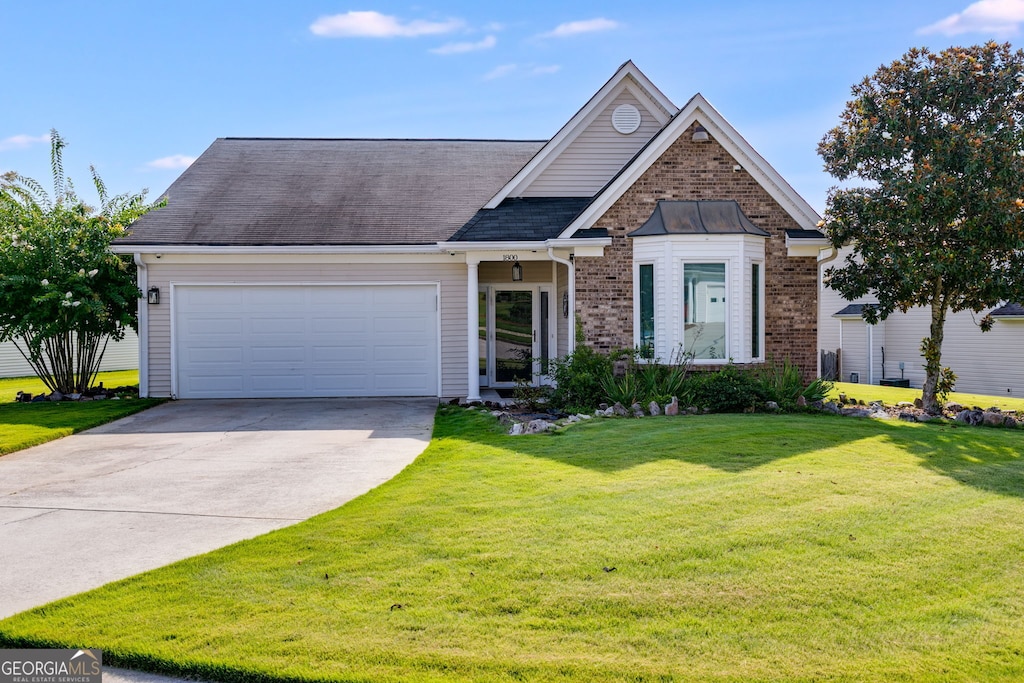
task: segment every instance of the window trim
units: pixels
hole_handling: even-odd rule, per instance
[[[727,257],[719,260],[713,260],[705,258],[680,259],[680,270],[678,278],[679,289],[678,310],[679,321],[678,334],[678,342],[683,352],[688,352],[687,344],[685,312],[686,296],[686,265],[723,265],[723,282],[725,289],[725,312],[723,325],[724,335],[722,358],[692,358],[691,362],[696,365],[721,365],[729,362],[733,356],[730,345],[732,341],[731,327],[733,310],[731,307],[734,300],[732,283],[730,278],[732,258]]]

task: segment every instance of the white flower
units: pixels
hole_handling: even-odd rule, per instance
[[[1024,150],[1018,150],[1015,154],[1018,156],[1024,157]]]
[[[72,298],[72,292],[68,291],[65,295],[65,298],[68,299]]]
[[[44,286],[48,286],[49,285],[49,281],[47,279],[43,279],[40,283]]]
[[[81,302],[82,301],[75,301],[70,304],[74,307],[76,307],[80,306]]]
[[[71,305],[70,301],[67,300],[63,300],[62,302],[62,306],[65,307],[70,307]]]
[[[882,138],[888,140],[893,138],[891,137],[893,137],[891,133],[887,131],[883,131],[881,134]]]
[[[80,276],[84,276],[85,275],[85,271],[83,267],[82,269],[79,270],[78,273]]]
[[[93,277],[99,273],[98,269],[93,269],[88,272],[88,277]]]

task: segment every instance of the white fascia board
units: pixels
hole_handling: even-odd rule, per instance
[[[511,250],[530,251],[545,251],[549,248],[564,249],[572,249],[578,247],[600,247],[611,246],[611,237],[602,238],[558,238],[541,241],[517,241],[441,242],[437,244],[441,250],[452,253],[483,251],[507,251]]]
[[[818,257],[821,251],[831,247],[831,242],[826,238],[815,238],[793,239],[787,234],[786,238],[787,256],[792,257]]]
[[[816,229],[821,217],[731,125],[727,120],[698,93],[687,104],[618,177],[614,179],[590,205],[564,230],[560,237],[569,237],[578,230],[590,228],[696,121],[705,127],[716,141],[737,160],[740,164],[794,220],[803,229]]]
[[[524,189],[558,157],[604,110],[611,101],[628,89],[639,102],[651,101],[655,104],[651,113],[664,126],[679,109],[629,60],[605,84],[541,149],[513,178],[509,180],[483,208],[488,209],[496,208],[505,199]]]
[[[237,246],[171,245],[123,245],[115,244],[110,248],[114,253],[127,254],[207,254],[214,255],[237,254],[434,254],[440,251],[436,244],[418,245],[283,245]]]

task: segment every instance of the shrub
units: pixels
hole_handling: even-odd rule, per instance
[[[767,400],[760,382],[749,373],[741,371],[737,366],[730,364],[716,372],[692,375],[688,382],[692,395],[692,403],[699,407],[715,412],[735,412],[761,405]]]
[[[550,400],[554,407],[568,411],[590,411],[604,399],[603,381],[612,377],[612,360],[606,355],[600,353],[585,345],[579,345],[573,353],[551,361],[548,376],[557,383]]]

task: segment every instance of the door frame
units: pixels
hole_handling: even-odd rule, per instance
[[[515,386],[514,382],[495,382],[495,352],[496,348],[495,311],[495,291],[529,291],[533,292],[532,311],[533,343],[531,353],[534,360],[531,376],[531,385],[550,384],[550,379],[541,374],[540,354],[542,341],[541,336],[541,292],[548,293],[548,359],[553,359],[557,354],[557,314],[554,296],[555,286],[551,283],[487,283],[479,285],[478,291],[486,295],[486,373],[480,377],[480,385],[493,388],[511,388]]]

